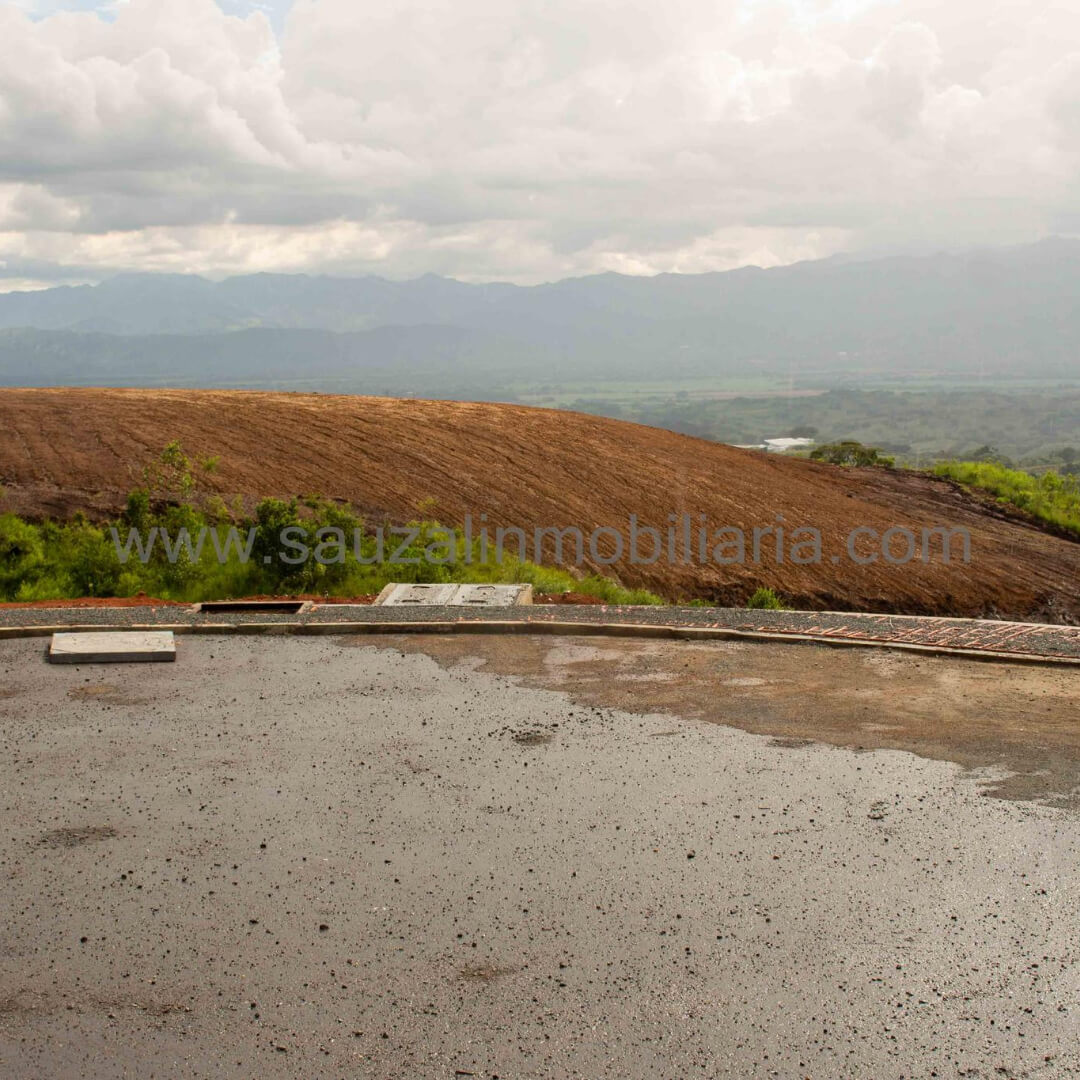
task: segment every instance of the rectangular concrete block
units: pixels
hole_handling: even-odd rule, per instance
[[[450,603],[454,605],[473,607],[510,607],[532,603],[532,586],[527,584],[500,585],[490,584],[470,584],[460,586]]]
[[[387,606],[439,606],[449,604],[457,589],[457,585],[449,584],[390,584],[385,587],[376,600],[376,604]]]
[[[487,607],[509,607],[532,603],[532,586],[527,584],[502,585],[476,584],[459,585],[447,584],[387,584],[376,600],[377,605],[426,607],[437,606]]]
[[[95,632],[57,633],[53,635],[49,655],[49,662],[74,664],[132,662],[173,662],[176,658],[175,640],[172,631],[156,632]]]

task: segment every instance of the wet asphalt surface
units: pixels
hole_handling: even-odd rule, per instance
[[[0,1075],[7,1077],[693,1077],[786,1078],[1067,1077],[1080,1068],[1080,819],[1070,811],[985,797],[977,778],[952,764],[901,753],[791,744],[672,714],[619,712],[478,670],[466,659],[444,668],[429,657],[332,638],[222,638],[182,637],[176,666],[47,667],[42,640],[0,642],[0,789],[5,825],[0,843]],[[799,708],[796,690],[775,709]]]

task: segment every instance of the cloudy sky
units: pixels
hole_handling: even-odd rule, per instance
[[[0,289],[64,280],[93,280],[131,269],[222,275],[267,270],[410,276],[432,271],[470,280],[538,281],[605,270],[644,273],[771,265],[841,252],[921,251],[1023,242],[1051,234],[1080,234],[1080,4],[1072,0],[213,0],[0,0]]]

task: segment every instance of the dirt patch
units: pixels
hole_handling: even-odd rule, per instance
[[[841,650],[794,644],[620,642],[615,646],[583,652],[573,639],[526,637],[463,638],[459,636],[397,635],[362,639],[367,646],[391,642],[403,652],[427,654],[448,668],[462,663],[522,680],[526,686],[561,690],[578,704],[619,709],[634,713],[685,716],[772,736],[774,744],[795,749],[816,742],[857,749],[895,749],[994,773],[984,790],[996,796],[1080,807],[1080,675],[1070,670],[917,656],[866,649]],[[661,727],[655,738],[678,734]]]
[[[0,609],[39,609],[43,610],[72,608],[81,609],[104,608],[125,609],[139,607],[190,607],[186,603],[142,596],[119,598],[86,598],[59,600],[48,600],[25,602],[10,602],[0,603]]]
[[[32,516],[68,517],[79,510],[99,519],[119,511],[145,465],[173,438],[196,457],[221,456],[220,470],[204,480],[213,493],[226,498],[288,497],[316,490],[355,507],[371,525],[413,519],[426,499],[435,499],[438,520],[453,526],[486,513],[488,528],[519,527],[531,538],[536,530],[576,526],[587,536],[599,526],[626,531],[630,517],[665,529],[669,514],[686,514],[716,530],[736,526],[749,536],[782,515],[790,530],[811,525],[820,533],[823,558],[815,565],[778,564],[771,544],[764,544],[760,561],[728,566],[679,558],[632,562],[628,551],[607,568],[613,547],[601,542],[598,557],[586,551],[581,570],[616,574],[626,585],[646,587],[672,600],[696,598],[737,606],[758,586],[771,586],[800,608],[1080,620],[1080,546],[1000,511],[947,482],[901,470],[843,469],[748,451],[611,419],[512,405],[228,391],[0,389],[0,479],[5,487],[1,508]],[[971,565],[946,565],[938,558],[895,566],[882,559],[860,566],[846,557],[847,536],[857,527],[883,534],[895,525],[913,530],[963,527],[971,534]],[[556,561],[553,537],[541,561]]]
[[[110,684],[91,684],[70,689],[67,696],[72,700],[86,702],[96,702],[100,704],[112,706],[135,706],[147,704],[149,699],[137,697],[124,692],[120,687]]]
[[[30,991],[20,991],[0,997],[0,1017],[25,1017],[45,1010],[47,1000],[43,995]]]
[[[529,746],[538,746],[550,744],[553,739],[553,735],[549,732],[533,729],[534,730],[521,731],[516,733],[512,736],[514,741],[520,745]]]
[[[149,999],[140,1001],[132,998],[112,998],[84,991],[74,987],[64,992],[42,993],[26,989],[12,993],[0,999],[0,1016],[28,1018],[50,1014],[89,1013],[103,1014],[109,1019],[117,1019],[120,1012],[134,1013],[157,1018],[165,1018],[175,1014],[190,1014],[194,1010],[189,1006],[178,1002]]]
[[[88,844],[115,838],[119,835],[116,829],[111,826],[79,826],[53,829],[45,833],[40,837],[35,846],[42,848],[74,848]]]
[[[574,592],[564,593],[540,593],[534,595],[534,603],[549,605],[576,605],[580,606],[595,605],[600,605],[604,602],[596,597]]]

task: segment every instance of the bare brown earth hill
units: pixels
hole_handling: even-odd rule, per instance
[[[225,498],[319,494],[351,503],[371,523],[414,519],[422,509],[447,525],[461,525],[468,514],[488,527],[519,526],[531,537],[537,528],[577,526],[587,535],[599,525],[627,532],[630,516],[666,531],[670,515],[689,514],[692,525],[690,559],[682,546],[649,564],[632,565],[627,555],[607,569],[599,564],[613,554],[613,536],[601,534],[595,559],[586,548],[584,570],[600,569],[626,584],[650,588],[670,599],[700,598],[737,605],[758,585],[770,585],[799,607],[1080,621],[1080,545],[1008,516],[949,484],[916,474],[875,469],[847,470],[747,451],[634,424],[572,413],[505,405],[278,393],[73,389],[4,389],[0,391],[0,509],[35,517],[67,517],[79,510],[100,519],[121,509],[127,492],[139,484],[143,467],[174,439],[194,457],[220,456],[220,468],[202,483]],[[864,565],[848,557],[848,535],[857,528],[883,534],[893,526],[910,530],[921,555],[923,529],[967,529],[972,547],[967,565],[956,542],[950,565],[942,561],[940,539],[930,535],[929,560],[890,565],[867,533],[860,534],[854,548]],[[746,562],[719,566],[712,558],[716,529],[740,528],[746,535]],[[813,541],[794,549],[796,527],[815,528],[821,536],[821,561],[797,565],[791,558],[814,559]],[[781,524],[786,530],[778,562],[775,536],[765,536],[755,561],[751,531]],[[706,562],[702,565],[698,530],[707,521]],[[906,539],[893,535],[893,558],[904,558]],[[653,545],[643,538],[638,553],[648,560]],[[731,559],[738,549],[730,542],[718,554]],[[568,544],[563,561],[575,561]]]

